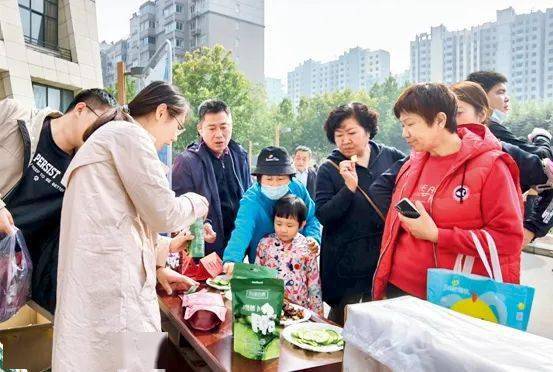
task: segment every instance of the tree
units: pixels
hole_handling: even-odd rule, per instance
[[[543,101],[530,101],[526,102],[514,102],[512,111],[507,118],[506,124],[513,132],[516,136],[526,137],[535,127],[543,128],[553,133],[553,101],[541,102]]]
[[[267,132],[268,119],[265,95],[261,87],[251,84],[243,74],[239,72],[231,56],[231,52],[226,50],[221,45],[217,45],[212,48],[204,47],[185,54],[184,61],[173,66],[173,81],[190,103],[192,107],[192,113],[189,117],[187,129],[175,145],[177,151],[183,148],[197,138],[197,134],[195,125],[198,120],[196,109],[204,100],[214,98],[223,100],[228,104],[232,112],[234,137],[241,143],[256,137],[256,143],[266,144],[270,137]]]
[[[126,92],[126,97],[127,103],[131,101],[132,101],[137,94],[137,87],[136,80],[130,76],[125,76]],[[117,93],[117,87],[115,86],[109,86],[111,87],[106,87],[105,90],[109,92],[111,94],[116,98],[117,98],[118,91]]]

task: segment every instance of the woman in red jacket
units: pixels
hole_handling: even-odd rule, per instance
[[[483,229],[491,234],[497,246],[504,282],[518,283],[520,275],[520,260],[523,235],[522,221],[523,215],[518,168],[510,156],[501,151],[501,144],[484,125],[474,125],[457,129],[456,121],[457,100],[449,88],[442,84],[416,84],[404,91],[394,106],[394,112],[402,126],[402,134],[412,149],[410,160],[405,163],[398,175],[392,201],[393,207],[405,196],[413,202],[421,215],[417,218],[407,218],[391,208],[387,216],[378,266],[373,281],[373,299],[380,299],[406,293],[421,298],[426,299],[427,273],[428,268],[441,268],[452,269],[459,254],[479,257],[469,231],[474,231],[487,250]],[[485,268],[480,260],[476,258],[472,273],[486,275]]]

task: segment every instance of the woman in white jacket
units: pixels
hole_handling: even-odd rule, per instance
[[[140,365],[140,351],[129,346],[128,339],[147,332],[161,332],[160,315],[156,292],[156,264],[162,271],[168,251],[178,250],[184,241],[181,237],[172,239],[162,237],[158,234],[174,232],[187,228],[194,220],[207,214],[208,204],[206,199],[196,194],[189,193],[177,198],[169,186],[163,166],[156,152],[165,145],[175,141],[188,112],[188,102],[171,86],[162,82],[154,82],[141,91],[125,110],[117,109],[102,115],[84,135],[85,144],[80,148],[66,172],[63,181],[66,188],[62,210],[53,354],[53,371],[116,371],[120,369],[137,370]]]

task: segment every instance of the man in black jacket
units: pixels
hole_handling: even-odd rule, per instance
[[[491,132],[500,140],[518,147],[523,150],[533,154],[537,155],[541,158],[549,158],[553,160],[553,151],[551,145],[551,141],[552,135],[546,130],[542,128],[534,128],[527,139],[516,137],[509,128],[504,125],[506,117],[510,108],[509,99],[507,92],[507,78],[502,74],[492,71],[479,71],[469,74],[466,80],[474,82],[480,85],[486,92],[490,106],[493,110],[488,126]]]
[[[302,183],[306,186],[311,198],[315,201],[316,182],[317,172],[314,168],[310,166],[311,162],[311,156],[312,152],[311,149],[305,146],[299,146],[295,149],[294,158],[294,165],[297,172],[295,177]]]

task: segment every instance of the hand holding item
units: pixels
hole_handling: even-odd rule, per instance
[[[228,275],[231,276],[232,276],[234,267],[234,263],[232,262],[226,262],[228,263],[224,263],[223,268],[223,272]]]
[[[167,294],[171,295],[174,290],[181,291],[185,291],[190,289],[191,287],[200,285],[199,283],[190,278],[180,274],[175,271],[171,269],[166,267],[161,267],[163,268],[158,268],[156,272],[158,281],[162,286],[167,293]]]
[[[194,237],[190,232],[182,230],[178,235],[177,235],[173,238],[172,239],[169,247],[169,251],[172,253],[176,253],[182,251],[186,251],[188,250],[189,242],[194,239]]]
[[[438,229],[435,223],[432,218],[427,212],[424,206],[420,201],[416,201],[415,204],[417,210],[420,214],[420,217],[416,218],[410,218],[398,213],[398,216],[404,229],[416,238],[433,242],[433,243],[437,243],[438,239]]]
[[[340,162],[339,166],[340,174],[343,178],[346,185],[350,191],[355,192],[358,185],[358,178],[355,167],[356,163],[350,160],[345,160]]]
[[[215,231],[213,229],[211,224],[206,222],[205,224],[204,222],[204,241],[211,244],[212,243],[213,243],[216,241],[217,235]]]
[[[316,256],[319,256],[320,254],[320,247],[317,241],[311,237],[309,237],[307,238],[308,242],[308,246],[310,253]]]
[[[6,209],[5,207],[0,209],[0,233],[3,233],[7,235],[11,235],[14,231],[14,227],[13,229],[14,223],[13,218],[7,208]]]

